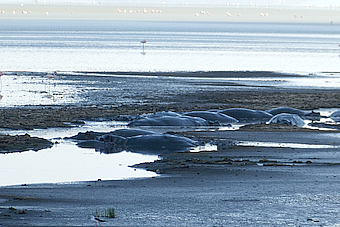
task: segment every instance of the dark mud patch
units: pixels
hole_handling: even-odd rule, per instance
[[[31,137],[30,135],[26,134],[24,135],[18,135],[14,136],[6,135],[0,135],[0,153],[10,153],[27,151],[31,150],[36,151],[43,149],[50,148],[54,145],[51,141],[41,138],[35,137]]]

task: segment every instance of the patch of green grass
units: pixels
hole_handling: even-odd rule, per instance
[[[115,210],[114,208],[110,208],[106,210],[105,211],[105,216],[109,218],[115,218],[116,217]]]
[[[116,217],[115,208],[109,208],[107,209],[103,210],[105,211],[100,211],[99,209],[99,212],[97,208],[96,211],[94,215],[96,217],[101,217],[114,218]]]

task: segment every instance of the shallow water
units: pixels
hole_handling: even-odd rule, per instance
[[[125,179],[144,177],[151,177],[156,175],[155,173],[131,168],[128,166],[143,162],[150,162],[158,159],[158,155],[146,155],[125,151],[118,153],[110,154],[106,154],[98,152],[93,149],[86,149],[78,148],[75,142],[61,139],[75,135],[79,132],[85,132],[90,130],[104,132],[112,131],[117,129],[124,128],[124,125],[113,122],[87,122],[83,127],[59,129],[44,129],[25,131],[2,130],[2,133],[13,135],[29,133],[32,136],[36,136],[51,140],[56,143],[51,149],[44,149],[37,152],[29,151],[20,153],[4,154],[0,154],[0,170],[4,173],[1,178],[0,186],[21,184],[44,183],[62,183],[102,179],[102,180]]]
[[[1,70],[6,71],[52,71],[56,70],[67,71],[210,71],[256,70],[315,73],[325,71],[339,71],[339,42],[340,34],[338,26],[314,24],[273,24],[206,22],[167,22],[123,21],[77,21],[47,20],[0,20],[0,52],[7,57],[3,59]],[[147,40],[144,53],[140,40]]]
[[[99,179],[107,180],[127,179],[145,177],[151,177],[157,174],[143,170],[130,168],[127,166],[143,162],[154,161],[158,157],[151,155],[143,155],[124,151],[116,154],[104,154],[94,151],[94,149],[85,149],[77,148],[74,143],[62,142],[50,149],[46,149],[36,152],[32,151],[1,155],[0,162],[1,170],[2,174],[0,186],[11,185],[39,183],[65,183],[91,180],[95,181]]]
[[[193,92],[199,89],[209,89],[225,91],[232,89],[246,90],[258,87],[268,87],[302,89],[315,88],[321,89],[326,88],[339,88],[340,84],[340,80],[337,74],[331,74],[305,75],[297,78],[285,75],[281,77],[260,77],[252,78],[251,76],[243,78],[213,78],[153,76],[133,75],[121,75],[94,73],[58,72],[57,76],[52,79],[48,79],[44,76],[53,72],[5,72],[4,76],[0,77],[1,86],[0,93],[3,96],[0,102],[0,107],[28,106],[49,105],[85,105],[87,106],[100,104],[117,105],[124,103],[137,103],[150,102],[156,97],[163,97],[167,95]],[[225,86],[216,86],[213,84],[220,84]],[[234,86],[227,86],[230,82]]]

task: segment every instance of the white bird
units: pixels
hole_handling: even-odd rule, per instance
[[[53,74],[48,74],[44,76],[48,79],[48,82],[49,80],[48,87],[49,91],[48,92],[48,97],[50,98],[54,97],[51,95],[51,79],[54,79],[57,74],[57,70],[56,72],[55,70]],[[45,91],[46,89],[46,84],[45,86]]]
[[[103,220],[93,216],[92,214],[91,217],[91,221],[95,222],[97,227],[99,223],[99,226],[103,226],[101,224],[101,222],[106,222]]]
[[[139,42],[143,44],[143,54],[145,54],[144,49],[145,42],[146,43],[148,42],[145,40],[141,40],[143,41]]]
[[[47,74],[45,77],[49,79],[55,78],[56,74],[57,76],[57,70],[56,72],[55,70],[53,74]]]

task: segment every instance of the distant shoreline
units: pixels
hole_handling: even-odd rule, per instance
[[[135,6],[130,4],[113,4],[107,5],[103,4],[89,5],[80,5],[71,4],[25,4],[21,6],[20,4],[0,4],[0,19],[44,19],[49,20],[53,19],[76,20],[133,20],[156,21],[189,21],[240,22],[275,23],[310,23],[333,24],[340,24],[340,9],[336,8],[287,8],[276,8],[236,6],[220,6],[215,5],[211,6],[199,5],[192,6],[178,5],[180,6],[168,5],[145,5],[139,4]]]

